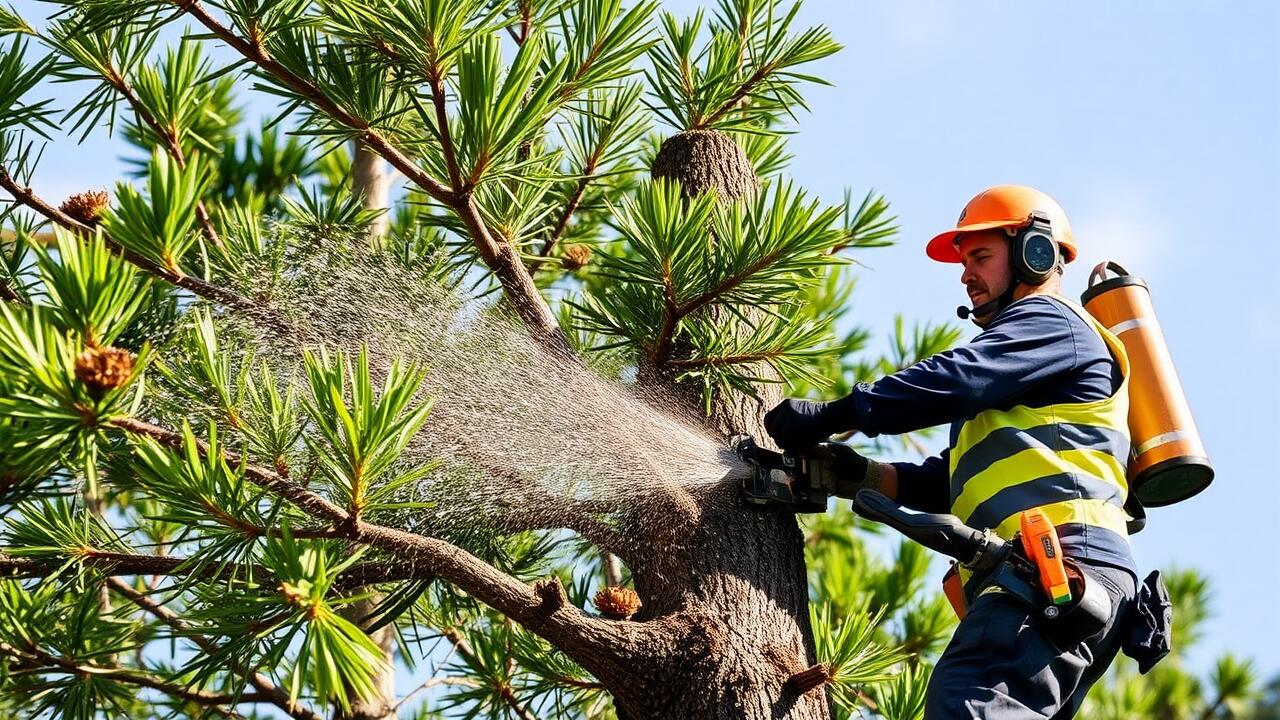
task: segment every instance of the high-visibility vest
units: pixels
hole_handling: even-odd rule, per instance
[[[1035,507],[1041,508],[1055,526],[1077,523],[1105,528],[1127,539],[1125,503],[1128,492],[1126,468],[1130,447],[1128,424],[1128,392],[1129,364],[1122,342],[1078,305],[1057,295],[1052,297],[1076,312],[1103,340],[1121,369],[1122,383],[1113,396],[1096,401],[986,410],[963,422],[955,434],[950,459],[952,513],[973,527],[992,530],[1007,541],[1018,531],[1020,512]]]

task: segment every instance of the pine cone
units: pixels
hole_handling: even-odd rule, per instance
[[[611,586],[603,588],[595,594],[594,603],[601,614],[610,619],[623,620],[628,619],[638,611],[642,604],[638,595],[634,590],[628,588]]]
[[[128,351],[112,347],[105,348],[90,348],[81,353],[75,360],[75,374],[77,379],[88,387],[91,395],[99,398],[107,391],[121,386],[126,382],[133,370],[133,357]]]
[[[104,191],[85,191],[71,196],[62,203],[59,209],[64,213],[76,220],[91,227],[96,226],[103,212],[107,209],[109,202],[109,194]]]
[[[588,245],[580,244],[567,246],[564,253],[564,266],[570,270],[577,270],[586,266],[592,256],[592,250]]]

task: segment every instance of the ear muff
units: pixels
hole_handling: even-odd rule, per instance
[[[1012,236],[1010,257],[1013,274],[1018,281],[1028,285],[1038,285],[1046,281],[1062,264],[1061,250],[1053,237],[1052,229],[1048,216],[1037,211],[1032,213],[1027,224],[1010,232]]]

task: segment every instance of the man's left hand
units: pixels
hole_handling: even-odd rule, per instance
[[[834,432],[838,431],[833,422],[831,408],[831,403],[798,399],[786,399],[769,411],[764,417],[764,428],[780,447],[791,452],[802,452],[825,440]]]

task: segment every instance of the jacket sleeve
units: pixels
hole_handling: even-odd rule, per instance
[[[873,383],[860,383],[849,396],[837,401],[840,423],[870,436],[904,433],[971,417],[984,410],[999,406],[1044,382],[1068,372],[1078,365],[1079,350],[1074,328],[1064,313],[1071,312],[1046,297],[1032,296],[1010,306],[968,344],[936,354]]]
[[[949,466],[949,450],[944,449],[940,455],[928,458],[919,464],[900,462],[890,463],[896,469],[898,482],[897,501],[902,505],[921,512],[942,513],[950,513]]]

